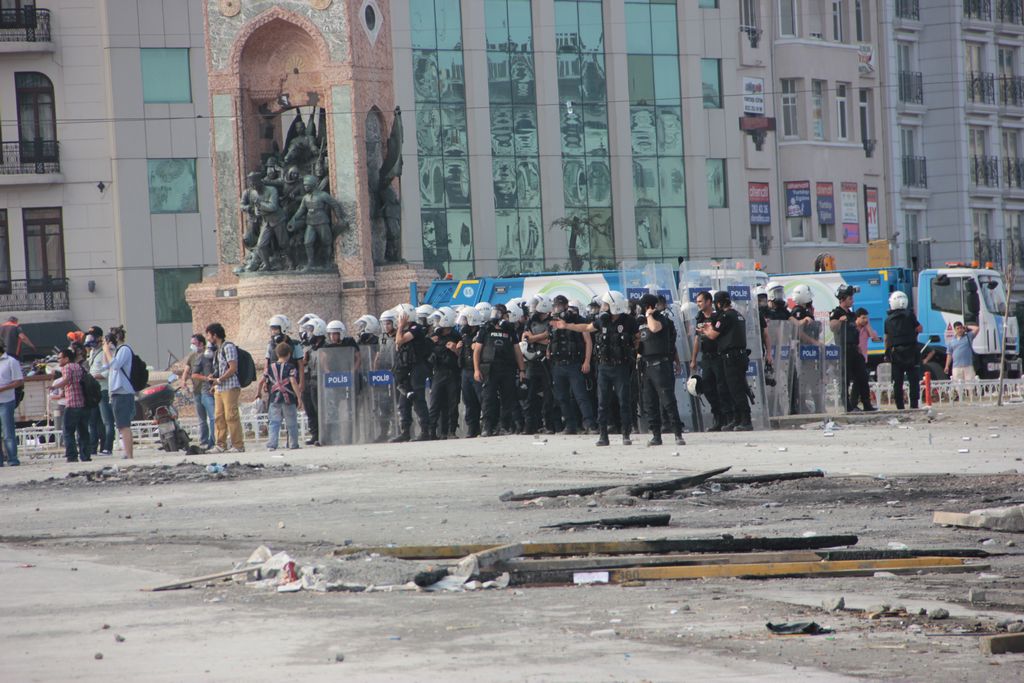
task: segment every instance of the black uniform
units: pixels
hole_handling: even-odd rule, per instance
[[[526,381],[527,385],[526,410],[526,433],[535,433],[540,430],[542,422],[548,434],[557,431],[557,425],[554,419],[551,372],[547,357],[548,341],[529,343],[528,351],[537,354],[531,359],[526,360]],[[537,335],[551,332],[551,316],[543,317],[538,312],[531,316],[526,326],[526,332],[532,335]]]
[[[458,406],[461,380],[458,353],[447,348],[448,343],[458,344],[460,337],[451,329],[446,331],[438,329],[430,339],[433,345],[430,357],[430,363],[432,370],[429,416],[431,436],[443,438],[455,437],[457,422],[452,420],[452,406]]]
[[[897,409],[903,410],[905,406],[903,390],[904,378],[908,381],[911,408],[915,409],[919,407],[920,353],[917,338],[919,324],[913,312],[907,309],[889,310],[885,323],[885,345],[891,361],[893,389]]]
[[[461,370],[461,397],[465,410],[465,419],[468,439],[480,436],[481,400],[482,384],[476,381],[474,377],[473,352],[472,346],[479,328],[471,327],[466,327],[461,330],[460,340],[462,345],[459,351],[459,366]]]
[[[586,348],[583,334],[569,330],[556,330],[551,330],[551,340],[549,346],[550,363],[552,378],[552,391],[559,405],[565,422],[567,435],[576,433],[579,427],[578,417],[582,417],[584,428],[588,429],[594,427],[594,410],[588,394],[582,369]],[[570,312],[564,312],[557,317],[569,324],[580,324],[586,322],[579,316]]]
[[[852,383],[852,392],[847,391],[847,410],[856,410],[858,399],[865,410],[872,410],[868,371],[865,359],[861,354],[859,346],[859,332],[854,321],[856,317],[852,310],[838,306],[830,313],[830,320],[837,321],[844,317],[846,318],[838,332],[837,339],[841,339],[844,347],[847,389]]]
[[[515,420],[515,404],[518,399],[518,390],[516,382],[516,359],[513,346],[516,342],[515,326],[510,322],[502,320],[490,320],[481,327],[474,342],[481,344],[482,400],[484,436],[493,436],[499,434],[499,425],[511,430]]]
[[[640,349],[644,364],[643,401],[649,429],[654,439],[659,439],[661,434],[663,411],[667,411],[668,426],[678,438],[682,435],[683,426],[679,416],[675,395],[674,346],[672,342],[672,331],[671,322],[667,316],[660,312],[654,312],[653,317],[663,325],[657,333],[650,331],[646,314],[639,317]]]
[[[633,341],[637,331],[636,320],[627,314],[613,316],[609,313],[602,313],[592,323],[596,329],[594,352],[597,358],[597,384],[598,402],[597,423],[603,437],[607,434],[613,397],[616,400],[620,417],[621,431],[624,438],[629,437],[631,424],[630,381],[636,355]]]
[[[725,384],[722,363],[718,340],[712,340],[701,334],[699,343],[701,376],[703,394],[709,404],[714,420],[713,425],[706,431],[720,431],[721,427],[733,421],[733,411],[730,396]],[[712,326],[718,316],[715,312],[706,317],[702,311],[697,314],[695,321],[698,326],[703,325]]]
[[[313,337],[306,346],[304,355],[305,361],[303,370],[304,378],[302,393],[303,404],[307,418],[308,429],[310,435],[307,441],[307,445],[319,445],[318,382],[317,351],[324,343],[324,337]]]
[[[791,364],[798,369],[792,383],[791,406],[793,415],[802,413],[807,406],[804,397],[810,402],[810,411],[817,414],[823,410],[823,396],[820,390],[822,385],[821,358],[820,350],[817,355],[818,359],[804,358],[800,347],[816,344],[821,336],[821,323],[815,320],[813,304],[795,305],[790,314],[791,319],[798,321],[809,319],[808,323],[797,326],[797,347],[795,357],[791,359]]]
[[[723,431],[739,428],[751,428],[750,392],[746,377],[750,354],[747,344],[745,318],[737,311],[731,307],[718,312],[711,327],[718,333],[717,340],[722,358],[724,385],[732,402],[733,422],[723,427]]]
[[[396,384],[399,389],[399,421],[400,433],[396,440],[409,440],[412,421],[412,412],[415,410],[420,429],[419,439],[426,439],[430,437],[429,413],[426,402],[426,382],[429,372],[428,360],[430,356],[431,348],[426,329],[418,323],[412,322],[405,328],[405,332],[412,335],[412,340],[398,347],[396,362]]]

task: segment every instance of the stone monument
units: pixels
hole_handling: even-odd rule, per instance
[[[197,330],[214,320],[224,323],[230,338],[251,349],[261,349],[266,337],[265,320],[280,312],[295,320],[308,312],[349,322],[368,312],[375,314],[409,298],[410,282],[426,287],[434,272],[406,264],[401,258],[401,181],[404,134],[401,111],[394,105],[389,0],[207,0],[205,9],[206,53],[212,117],[211,155],[213,163],[219,270],[185,292]]]

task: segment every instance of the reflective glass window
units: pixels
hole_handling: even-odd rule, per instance
[[[140,50],[143,91],[143,102],[148,103],[187,103],[192,101],[189,58],[189,50],[185,48],[163,49],[145,48]]]

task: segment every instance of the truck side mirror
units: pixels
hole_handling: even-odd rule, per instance
[[[937,343],[941,341],[940,337],[934,334],[929,336],[929,342],[932,343]]]
[[[995,281],[988,281],[986,284],[988,288],[988,289],[993,290],[997,288],[999,283]]]

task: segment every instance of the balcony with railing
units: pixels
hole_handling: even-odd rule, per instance
[[[34,141],[10,142],[0,144],[0,184],[5,184],[9,179],[14,178],[31,181],[33,176],[44,174],[60,174],[59,142],[47,140],[36,140]]]
[[[916,21],[920,21],[920,13],[919,0],[896,0],[895,11],[895,15],[897,19]]]
[[[29,6],[18,8],[6,8],[0,9],[0,48],[4,51],[12,51],[11,43],[30,43],[43,44],[51,42],[51,32],[50,11]]]
[[[970,180],[972,185],[983,187],[999,187],[999,158],[992,156],[972,156],[970,159]]]
[[[1024,159],[1011,157],[1005,157],[1003,160],[1003,178],[1005,187],[1017,189],[1024,189]]]
[[[996,18],[998,22],[1005,24],[1011,24],[1019,26],[1024,25],[1024,0],[997,0],[996,7]]]
[[[1003,265],[1003,245],[1002,240],[992,239],[975,234],[974,239],[974,259],[982,264],[991,263],[998,269],[1002,269]]]
[[[899,101],[904,103],[923,104],[923,81],[921,72],[901,71],[899,74]]]
[[[999,100],[1001,105],[1005,107],[1024,107],[1024,77],[1008,75],[999,76]]]
[[[989,104],[995,104],[995,79],[994,74],[983,72],[969,72],[967,79],[967,96],[969,101],[974,103]]]
[[[904,187],[917,188],[927,188],[927,180],[926,157],[904,156],[902,159],[902,183]]]
[[[47,278],[41,278],[14,280],[0,280],[0,311],[5,313],[31,311],[69,310],[68,282],[66,278]]]
[[[969,19],[983,21],[992,21],[992,4],[991,0],[963,0],[963,6],[964,18]]]

